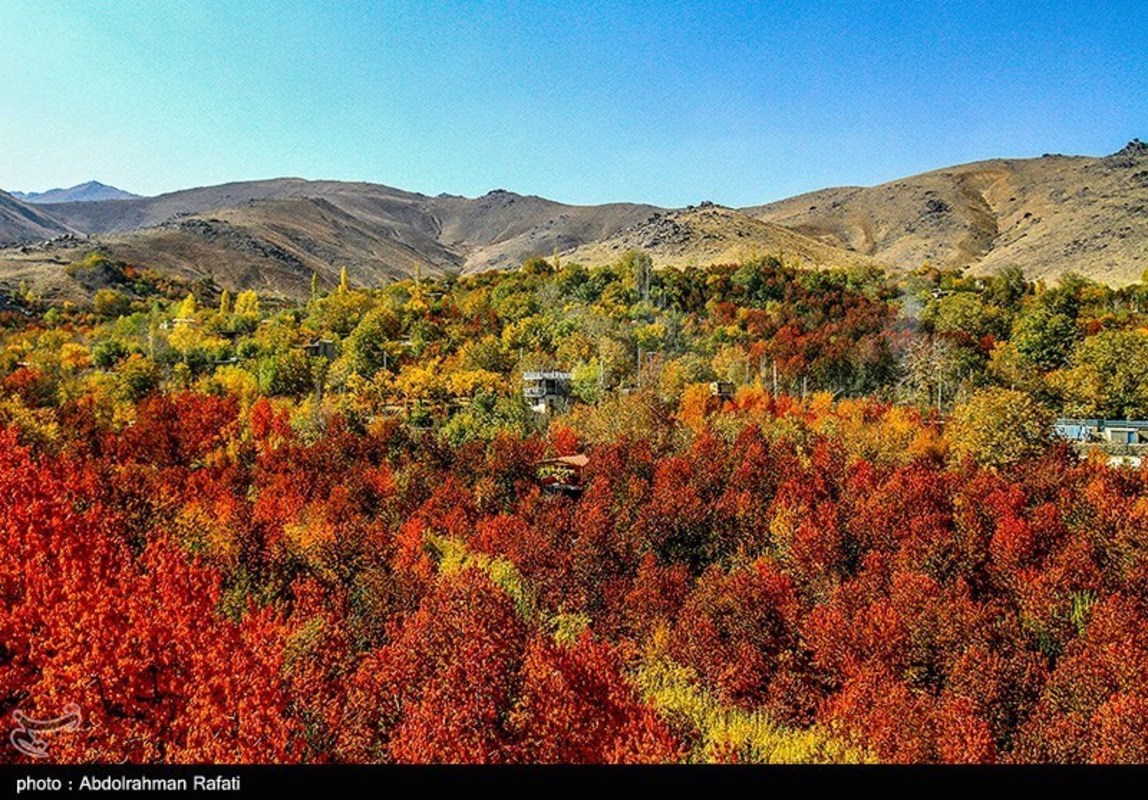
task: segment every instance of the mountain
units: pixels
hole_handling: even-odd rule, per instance
[[[780,225],[759,220],[728,208],[709,203],[676,211],[658,212],[642,222],[626,228],[607,238],[575,249],[563,257],[591,266],[615,262],[628,250],[645,250],[656,265],[665,267],[704,266],[713,264],[736,263],[756,257],[772,255],[807,266],[878,266],[878,262],[870,257],[802,235]]]
[[[785,227],[828,244],[853,250],[897,267],[912,268],[924,262],[986,274],[1007,265],[1019,266],[1031,277],[1050,279],[1071,271],[1111,284],[1135,282],[1148,266],[1148,145],[1135,139],[1119,152],[1102,158],[1049,155],[1036,159],[984,161],[938,170],[876,186],[831,188],[744,210],[749,216]]]
[[[630,248],[648,249],[659,267],[726,262],[772,253],[815,265],[875,264],[871,259],[711,204],[675,212],[639,204],[574,206],[497,189],[477,198],[442,195],[432,197],[380,185],[287,178],[198,188],[149,198],[40,206],[70,228],[95,236],[99,247],[117,259],[189,278],[209,277],[222,285],[299,298],[308,294],[312,274],[318,274],[321,285],[333,285],[344,265],[353,284],[375,285],[419,271],[427,274],[515,267],[531,255],[548,257],[556,251],[591,265],[613,261]],[[92,242],[72,242],[64,249],[53,243],[43,248],[46,273],[61,259],[81,257]],[[49,295],[64,290],[59,281],[43,290]],[[36,255],[21,254],[25,270]]]
[[[210,277],[222,285],[297,298],[306,296],[314,272],[322,285],[334,285],[343,266],[354,284],[375,285],[421,270],[427,274],[513,267],[529,256],[546,255],[602,239],[657,212],[655,207],[632,204],[574,206],[497,189],[476,199],[444,195],[432,197],[380,185],[285,178],[197,188],[153,197],[111,201],[47,204],[36,206],[68,229],[92,235],[93,241],[52,242],[18,254],[0,252],[0,277],[17,269],[24,275],[40,266],[39,286],[48,297],[69,295],[73,288],[57,266],[97,246],[115,258],[189,278]]]
[[[653,206],[620,203],[597,206],[574,206],[497,189],[475,199],[446,195],[432,197],[375,184],[285,179],[235,183],[113,203],[48,204],[44,209],[73,228],[95,235],[123,234],[155,227],[170,227],[189,217],[211,213],[241,227],[250,223],[293,240],[292,248],[338,258],[338,254],[321,251],[325,238],[313,226],[295,236],[293,215],[308,204],[322,206],[333,235],[348,225],[370,235],[397,239],[397,243],[417,251],[427,267],[471,269],[516,266],[523,258],[571,248],[600,239],[657,211]],[[338,249],[339,240],[324,242]],[[354,261],[354,252],[345,260]]]
[[[28,204],[0,192],[0,244],[19,244],[0,251],[0,281],[26,280],[49,298],[83,299],[88,293],[61,268],[98,247],[116,259],[192,279],[210,278],[222,286],[293,298],[306,297],[313,273],[325,287],[334,285],[343,266],[357,285],[375,285],[419,271],[426,274],[514,267],[531,256],[561,255],[591,265],[611,262],[630,249],[648,250],[657,266],[705,265],[773,254],[807,265],[878,266],[909,271],[925,262],[984,273],[1015,264],[1032,277],[1052,279],[1070,270],[1117,286],[1138,280],[1148,265],[1148,146],[1136,140],[1117,153],[1101,158],[1051,155],[1033,159],[997,159],[942,169],[872,187],[830,188],[761,206],[735,210],[708,203],[675,211],[633,203],[575,206],[498,189],[475,199],[445,194],[433,197],[376,184],[282,178],[197,188],[151,197]]]
[[[79,185],[64,189],[58,188],[38,193],[11,192],[13,196],[25,203],[40,204],[84,202],[127,199],[136,198],[140,196],[94,181],[90,181]]]
[[[10,194],[0,191],[0,246],[50,238],[71,232],[70,228],[42,211],[27,204]]]

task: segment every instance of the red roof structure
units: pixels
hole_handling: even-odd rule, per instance
[[[580,493],[583,488],[583,469],[589,464],[589,457],[583,453],[578,455],[562,456],[546,459],[538,462],[538,479],[543,488],[570,493]]]

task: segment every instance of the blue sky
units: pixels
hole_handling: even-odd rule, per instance
[[[677,206],[708,199],[736,207],[831,185],[876,183],[928,169],[995,156],[1023,157],[1052,152],[1104,155],[1136,136],[1148,139],[1148,19],[1142,2],[818,2],[593,2],[290,2],[0,0],[0,188],[40,190],[96,178],[146,195],[224,181],[285,176],[373,181],[422,192],[478,195],[499,187],[581,204],[622,200]]]

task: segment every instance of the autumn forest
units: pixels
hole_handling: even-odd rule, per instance
[[[1115,289],[1070,274],[1051,285],[1029,281],[1016,269],[976,278],[926,265],[911,273],[803,268],[779,255],[724,266],[658,270],[637,250],[599,269],[537,257],[510,271],[401,280],[378,289],[316,282],[303,305],[153,273],[95,251],[66,268],[94,297],[92,304],[48,303],[28,289],[0,301],[0,716],[56,717],[70,703],[83,713],[77,729],[48,736],[51,761],[159,763],[913,763],[1146,762],[1148,754],[1148,469],[1113,463],[1054,434],[1057,418],[1148,418],[1148,282]],[[569,373],[558,405],[538,412],[524,397],[524,373]],[[28,760],[3,747],[0,762]]]

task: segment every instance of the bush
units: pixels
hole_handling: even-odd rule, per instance
[[[93,308],[96,314],[111,319],[115,319],[129,314],[131,305],[131,299],[123,293],[113,289],[104,288],[97,291],[93,300]]]

